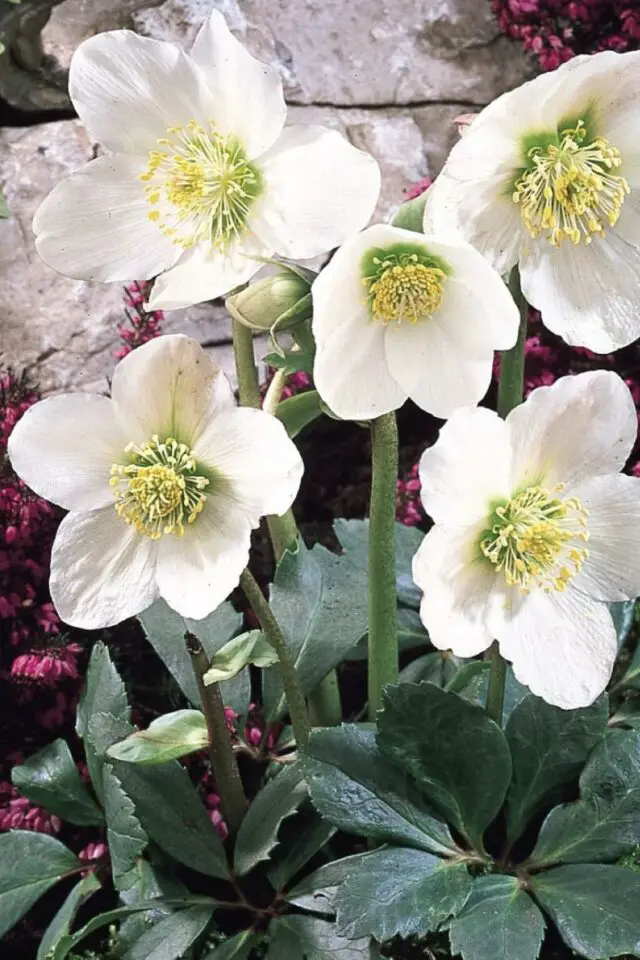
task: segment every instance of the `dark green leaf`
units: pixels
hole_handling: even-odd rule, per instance
[[[460,666],[460,660],[452,655],[450,651],[435,651],[421,656],[406,666],[400,673],[400,681],[418,683],[424,681],[429,681],[441,687],[446,687]],[[400,608],[399,613],[404,609]]]
[[[185,631],[197,635],[210,660],[238,631],[242,623],[242,615],[237,613],[229,603],[224,603],[205,619],[197,621],[183,618],[169,607],[164,600],[158,600],[138,617],[150,643],[178,684],[186,698],[197,708],[201,705],[190,655],[185,646]],[[230,696],[231,680],[221,686],[224,702],[237,709]],[[241,709],[246,710],[247,703]]]
[[[66,821],[82,826],[103,824],[104,820],[102,812],[86,789],[68,746],[64,740],[57,739],[32,756],[22,764],[13,768],[11,776],[15,787],[35,804],[43,807],[53,814]]]
[[[122,960],[179,960],[184,957],[185,952],[204,930],[210,921],[214,907],[198,905],[182,910],[162,919],[140,937],[125,953]]]
[[[462,664],[446,686],[447,691],[457,693],[464,699],[476,704],[484,709],[487,697],[490,668],[490,661],[483,661],[473,660]],[[529,693],[529,689],[518,682],[515,677],[511,665],[507,667],[502,720],[502,727],[504,728],[513,710]]]
[[[614,602],[608,604],[617,635],[618,651],[622,648],[633,624],[636,604],[635,599],[630,601]]]
[[[315,855],[320,851],[336,832],[336,827],[321,818],[319,814],[309,808],[306,812],[308,816],[297,817],[296,821],[303,820],[303,826],[295,823],[296,836],[294,842],[290,842],[287,848],[281,853],[284,841],[274,855],[274,862],[267,872],[269,880],[276,890],[282,890]]]
[[[0,836],[0,938],[17,923],[36,901],[61,878],[82,865],[75,855],[56,839],[48,835],[27,831],[11,831]]]
[[[287,640],[304,693],[309,695],[329,672],[342,662],[366,631],[368,614],[367,583],[366,572],[352,563],[348,555],[338,556],[318,545],[310,552],[301,543],[295,552],[286,552],[278,567],[271,590],[271,605]],[[273,720],[285,710],[280,672],[276,669],[265,673],[263,688],[267,718]]]
[[[87,763],[95,791],[102,802],[102,767],[103,761],[98,755],[89,735],[89,728],[92,718],[98,714],[108,714],[123,723],[123,729],[130,725],[131,715],[124,684],[111,660],[108,649],[101,641],[93,646],[85,686],[79,702],[76,718],[76,732],[83,738]]]
[[[290,915],[275,919],[271,924],[269,930],[271,938],[267,960],[375,960],[379,955],[377,949],[368,938],[357,940],[348,940],[339,936],[333,923],[326,920],[303,915]]]
[[[391,221],[393,226],[419,233],[424,233],[423,225],[424,215],[424,210],[427,198],[427,191],[416,197],[403,203],[396,212]]]
[[[126,891],[120,891],[120,899],[126,906],[132,906],[142,901],[148,901],[153,898],[176,899],[183,899],[189,896],[189,891],[175,875],[166,873],[145,859],[138,859],[135,865],[135,880]],[[120,923],[118,933],[118,947],[126,948],[141,936],[152,924],[174,912],[174,908],[164,903],[160,903],[151,909],[133,913]]]
[[[296,763],[285,768],[263,787],[252,802],[238,832],[235,850],[234,868],[237,874],[242,875],[248,872],[260,862],[269,859],[269,854],[278,842],[278,832],[283,820],[293,814],[307,796],[307,790],[300,764]]]
[[[502,731],[481,709],[430,683],[404,684],[385,688],[384,705],[378,721],[378,743],[384,755],[411,774],[430,802],[464,835],[480,850],[484,831],[500,810],[511,778],[511,759],[508,744]]]
[[[475,878],[470,898],[450,927],[451,952],[460,955],[466,960],[537,960],[545,930],[545,920],[540,910],[528,894],[523,890],[515,877],[503,875],[486,875]]]
[[[530,694],[518,704],[510,716],[505,732],[511,750],[513,765],[513,775],[506,801],[508,838],[511,843],[521,835],[531,818],[544,805],[549,806],[562,794],[562,790],[575,782],[591,752],[603,737],[607,727],[608,701],[605,694],[589,707],[573,710],[562,710]]]
[[[323,817],[341,829],[378,840],[398,843],[435,853],[456,849],[447,826],[435,818],[406,776],[383,757],[377,747],[373,731],[359,729],[354,725],[345,725],[340,728],[329,728],[314,732],[302,762],[313,803]]]
[[[153,721],[146,730],[137,731],[109,747],[107,754],[111,758],[131,763],[146,764],[156,764],[179,758],[202,749],[208,745],[209,741],[207,726],[203,713],[199,710],[178,710],[160,717]]]
[[[318,392],[314,390],[308,390],[287,398],[277,405],[276,416],[284,425],[289,435],[293,439],[308,425],[321,416],[323,412]]]
[[[531,877],[530,883],[537,900],[553,919],[565,943],[578,954],[588,960],[596,960],[628,954],[637,955],[640,949],[640,875],[621,867],[599,864],[579,864],[559,867]]]
[[[418,612],[408,607],[400,606],[397,611],[397,632],[398,644],[400,652],[429,644],[429,639],[420,619]],[[368,656],[368,635],[366,634],[348,655],[348,660],[366,660]],[[428,654],[428,656],[441,656],[437,654]]]
[[[77,913],[80,908],[97,890],[101,889],[101,884],[94,872],[90,872],[73,888],[45,931],[39,945],[36,960],[48,960],[48,955],[55,948],[62,938],[68,935],[75,919]]]
[[[580,801],[553,808],[545,821],[531,859],[535,864],[556,862],[587,863],[619,859],[640,843],[640,731],[612,730],[592,753],[580,779]]]
[[[258,936],[250,931],[244,931],[230,938],[206,955],[202,960],[248,960],[252,949],[260,943]]]
[[[361,853],[339,860],[330,862],[324,865],[305,878],[286,894],[287,902],[309,912],[331,916],[335,913],[334,904],[335,894],[340,886],[357,868],[364,859],[374,855],[373,853]]]
[[[223,845],[210,820],[185,769],[176,761],[156,766],[140,766],[114,761],[114,769],[127,794],[134,803],[136,814],[144,830],[159,846],[178,861],[208,876],[228,878],[228,865]]]
[[[115,887],[119,890],[127,890],[137,882],[136,864],[147,845],[148,839],[135,813],[135,806],[126,793],[121,782],[109,763],[103,767],[103,792],[105,813],[107,824],[107,838]]]
[[[637,729],[640,725],[640,697],[634,696],[622,702],[619,708],[609,721],[610,725],[615,725]]]
[[[337,913],[336,925],[339,933],[349,939],[370,936],[382,942],[395,937],[424,936],[458,913],[466,902],[472,888],[472,879],[465,864],[448,862],[423,851],[406,848],[392,848],[378,851],[367,857],[339,888],[333,900]]]
[[[396,583],[398,603],[417,609],[421,600],[421,592],[414,582],[412,575],[412,561],[424,537],[423,533],[415,528],[408,527],[400,523],[396,523]],[[334,524],[335,532],[343,548],[348,555],[351,562],[366,573],[368,566],[368,554],[369,520],[355,520],[337,519]]]

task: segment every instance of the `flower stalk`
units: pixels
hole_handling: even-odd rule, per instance
[[[278,655],[285,693],[297,746],[302,748],[308,743],[311,725],[304,696],[286,640],[278,622],[260,587],[249,570],[245,569],[240,580],[240,585],[268,640]]]
[[[321,682],[309,698],[309,711],[313,726],[339,726],[342,721],[342,706],[338,681],[337,670],[332,670]]]
[[[369,530],[368,582],[369,598],[368,661],[368,717],[373,721],[382,705],[382,691],[385,684],[397,682],[398,676],[397,608],[395,546],[396,488],[398,469],[398,436],[395,412],[371,420],[372,478]]]
[[[189,631],[185,635],[186,646],[190,656],[209,736],[209,745],[208,752],[221,805],[221,811],[231,835],[237,831],[247,810],[248,805],[238,767],[227,728],[222,697],[219,684],[205,685],[204,676],[211,665],[198,637]]]
[[[524,364],[528,314],[528,305],[521,290],[519,269],[516,265],[511,272],[509,279],[509,289],[518,307],[520,315],[520,322],[517,341],[513,348],[501,353],[497,408],[500,416],[504,418],[523,401]],[[507,664],[500,654],[498,644],[495,640],[490,649],[490,670],[486,704],[486,712],[496,723],[501,724],[504,702]]]

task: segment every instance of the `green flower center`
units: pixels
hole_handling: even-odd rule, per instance
[[[116,499],[115,508],[119,516],[135,527],[138,532],[154,540],[166,534],[183,536],[185,524],[193,523],[203,508],[207,497],[203,491],[209,484],[209,479],[199,474],[197,462],[187,446],[170,437],[162,441],[155,434],[149,442],[138,446],[132,443],[126,447],[125,453],[134,460],[128,464],[112,464],[110,482]]]
[[[564,491],[563,485],[558,485],[551,491],[539,486],[528,487],[505,503],[496,507],[493,513],[491,526],[482,535],[479,542],[481,553],[503,574],[507,585],[517,586],[525,593],[540,585],[546,590],[564,591],[573,576],[580,571],[588,554],[585,544],[589,537],[587,526],[588,512],[576,498],[562,499],[554,495]]]
[[[241,143],[235,138],[222,136],[214,130],[212,122],[206,129],[192,120],[186,126],[168,128],[167,137],[158,140],[159,149],[149,152],[147,168],[140,178],[145,184],[145,195],[152,209],[147,214],[175,244],[188,248],[202,242],[208,243],[216,250],[224,252],[245,229],[251,208],[262,192],[263,182],[259,169],[248,160]]]
[[[615,225],[629,188],[625,179],[614,172],[622,163],[621,153],[603,136],[590,139],[584,122],[580,119],[573,128],[562,130],[560,144],[536,145],[526,153],[531,165],[516,181],[512,198],[519,205],[523,222],[530,235],[535,238],[543,236],[555,247],[567,238],[574,244],[591,242],[594,235],[604,236],[606,227]]]
[[[431,316],[442,304],[445,292],[444,285],[447,274],[445,265],[435,258],[430,257],[423,252],[388,252],[380,251],[365,259],[365,275],[362,280],[367,290],[367,300],[373,319],[386,324],[407,322],[415,324]]]

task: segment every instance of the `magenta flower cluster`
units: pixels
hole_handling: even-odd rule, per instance
[[[638,49],[640,45],[640,3],[636,0],[492,0],[492,6],[500,27],[506,35],[522,42],[526,50],[534,54],[543,70],[552,70],[575,55],[610,50],[621,52]]]
[[[151,281],[129,283],[125,288],[124,295],[126,321],[118,326],[117,330],[123,344],[115,354],[116,359],[122,359],[137,347],[160,335],[164,318],[164,311],[153,311],[149,312],[144,308],[151,288]]]

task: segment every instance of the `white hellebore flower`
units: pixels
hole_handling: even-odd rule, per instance
[[[159,596],[183,616],[201,620],[219,605],[235,587],[248,560],[251,530],[264,514],[283,514],[294,501],[303,471],[300,456],[281,423],[264,411],[236,407],[228,381],[195,340],[182,336],[162,336],[136,349],[118,364],[113,377],[111,398],[82,393],[50,397],[31,407],[14,428],[9,441],[9,455],[16,473],[39,495],[69,510],[58,529],[52,551],[50,584],[52,599],[63,621],[87,629],[110,626],[143,611]]]
[[[448,241],[383,224],[370,227],[345,242],[312,285],[313,331],[317,345],[313,379],[320,394],[335,414],[345,419],[370,419],[399,408],[408,397],[423,409],[444,419],[460,406],[478,403],[490,384],[494,349],[509,349],[516,341],[519,322],[518,310],[503,281],[480,254],[462,241]]]
[[[124,30],[99,34],[82,43],[72,57],[69,86],[71,99],[90,135],[108,151],[57,185],[35,215],[34,226],[38,254],[57,272],[83,280],[126,281],[159,277],[152,292],[151,305],[170,309],[222,296],[247,280],[263,266],[259,259],[277,255],[294,259],[309,259],[338,245],[347,235],[367,224],[378,198],[381,177],[375,159],[350,145],[339,133],[314,124],[284,128],[286,109],[278,70],[254,59],[229,31],[220,12],[213,12],[201,29],[189,54],[169,43],[152,40]]]
[[[528,302],[541,311],[544,324],[568,343],[604,353],[626,346],[640,337],[640,109],[640,51],[620,54],[609,51],[575,58],[553,72],[541,76],[498,98],[475,118],[453,150],[429,194],[425,210],[424,231],[450,230],[475,246],[503,274],[519,261],[522,287]]]
[[[414,559],[412,575],[424,594],[420,614],[434,645],[463,657],[476,656],[497,639],[501,654],[512,663],[516,678],[549,703],[568,709],[590,705],[606,686],[616,657],[616,632],[606,602],[635,598],[640,592],[640,479],[619,474],[634,444],[637,428],[636,412],[628,389],[616,373],[597,371],[560,379],[552,386],[539,388],[504,420],[483,408],[458,410],[443,428],[435,445],[424,453],[420,465],[423,503],[435,522]]]

